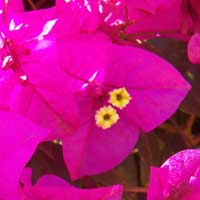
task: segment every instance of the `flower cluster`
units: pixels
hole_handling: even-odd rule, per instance
[[[125,38],[124,34],[133,34],[146,31],[160,31],[164,28],[170,30],[176,29],[180,21],[179,13],[175,12],[177,16],[169,15],[163,23],[162,19],[165,18],[170,8],[176,9],[179,1],[131,1],[75,0],[71,1],[57,0],[54,7],[42,10],[25,11],[21,0],[0,0],[0,134],[1,138],[0,153],[0,176],[0,199],[4,200],[17,199],[37,200],[66,199],[107,199],[119,200],[122,195],[122,186],[118,185],[95,189],[78,189],[70,185],[64,180],[52,175],[43,176],[32,186],[31,181],[31,170],[25,167],[35,150],[39,142],[46,141],[61,140],[64,160],[72,181],[84,176],[93,175],[110,170],[123,161],[132,151],[141,133],[149,132],[166,120],[175,112],[190,89],[190,85],[172,65],[157,55],[146,50],[123,43],[119,37]],[[200,39],[194,35],[189,44],[188,48],[193,49],[192,41]],[[167,196],[171,195],[171,191],[165,191]],[[157,20],[151,25],[152,20]],[[154,197],[149,199],[159,199]]]

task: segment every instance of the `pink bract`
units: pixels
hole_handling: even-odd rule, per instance
[[[8,9],[12,12],[22,12],[24,10],[23,1],[21,0],[9,0]],[[0,9],[5,8],[5,0],[0,0]]]
[[[96,1],[89,1],[85,2],[81,0],[75,1],[68,1],[68,3],[63,0],[56,0],[57,13],[59,16],[59,18],[64,17],[63,19],[66,23],[65,19],[66,20],[67,18],[68,24],[63,23],[63,27],[71,25],[74,30],[74,25],[80,29],[84,31],[88,31],[91,32],[96,31],[96,30],[99,26],[99,21],[100,21],[98,13],[98,2]],[[75,21],[76,23],[71,24],[73,23],[70,22]]]
[[[82,18],[81,25],[82,23],[81,29],[89,31],[93,31],[100,29],[105,32],[109,34],[113,39],[120,36],[120,31],[125,31],[125,33],[129,35],[128,37],[133,39],[140,38],[149,38],[156,37],[157,34],[185,39],[185,36],[181,35],[182,18],[181,5],[182,0],[173,0],[169,1],[161,0],[156,1],[152,0],[110,0],[106,1],[100,0],[90,0],[86,2],[82,0],[73,0],[69,1],[59,0],[57,6],[62,7],[64,6],[72,10],[78,14]]]
[[[181,0],[173,0],[169,1],[161,1],[158,3],[154,13],[152,12],[147,16],[135,21],[134,23],[127,27],[126,32],[131,35],[132,34],[137,36],[137,32],[139,38],[143,33],[143,37],[149,38],[151,37],[155,37],[157,33],[161,35],[172,35],[172,36],[180,33],[181,29],[182,18],[181,7]]]
[[[150,131],[172,115],[175,111],[190,88],[190,86],[172,66],[160,58],[146,51],[136,48],[114,45],[112,45],[108,56],[108,60],[102,69],[98,68],[92,73],[96,73],[96,78],[83,89],[78,88],[76,93],[81,122],[75,131],[71,135],[67,135],[63,141],[64,157],[71,175],[72,179],[85,175],[89,175],[105,171],[111,169],[124,159],[131,151],[137,140],[139,131],[146,132]],[[108,130],[103,130],[97,127],[95,123],[94,116],[97,109],[107,104],[108,97],[107,95],[109,91],[121,87],[126,87],[132,98],[130,103],[123,111],[119,111],[120,118],[119,122]],[[88,74],[85,70],[85,76],[81,75],[82,71],[79,65],[80,73],[75,73],[87,81]],[[94,92],[100,88],[104,92],[98,97]],[[77,59],[80,55],[74,50]],[[83,61],[82,66],[87,66]],[[103,100],[99,97],[103,94]],[[83,53],[87,53],[86,48]],[[95,86],[95,82],[100,83]],[[68,150],[72,154],[67,154]],[[82,151],[82,157],[80,154]]]
[[[121,46],[112,44],[107,36],[99,32],[92,34],[81,34],[78,39],[76,38],[63,41],[58,41],[58,59],[60,63],[60,68],[50,65],[42,69],[30,64],[22,66],[31,81],[46,101],[61,116],[68,118],[64,113],[71,113],[70,121],[74,122],[71,130],[67,133],[62,134],[64,158],[72,179],[76,179],[82,176],[96,174],[111,169],[121,162],[132,150],[137,140],[140,131],[147,132],[151,130],[170,117],[175,111],[191,87],[171,65],[159,57],[153,54],[141,49],[125,46]],[[126,87],[133,98],[130,104],[123,111],[119,111],[120,117],[119,123],[107,130],[103,130],[97,127],[95,123],[94,117],[96,110],[107,103],[108,97],[108,92],[118,87]],[[98,90],[103,97],[99,98]]]
[[[26,164],[29,160],[34,152],[39,142],[45,138],[49,132],[47,129],[40,128],[40,127],[28,120],[18,115],[8,112],[0,111],[0,134],[1,138],[0,143],[0,167],[1,165],[0,174],[0,183],[1,187],[0,192],[0,199],[8,200],[15,199],[18,194],[18,182],[21,176],[22,171]]]
[[[199,32],[200,30],[200,9],[199,11],[200,2],[197,0],[182,0],[181,3],[182,8],[183,24],[184,32],[189,32],[189,31],[193,33],[195,32]]]
[[[70,185],[64,180],[56,176],[52,175],[47,175],[40,177],[36,184],[32,186],[31,181],[31,170],[27,168],[27,169],[24,170],[24,174],[21,180],[22,185],[23,183],[23,187],[21,190],[21,199],[26,198],[29,200],[47,200],[45,199],[52,200],[100,200],[98,199],[107,200],[121,200],[122,196],[123,188],[121,185],[116,185],[108,187],[104,187],[93,189],[80,189]]]
[[[59,62],[55,58],[56,53],[54,45],[56,40],[51,35],[51,30],[55,23],[56,19],[54,19],[55,13],[55,8],[45,9],[47,10],[28,12],[15,12],[12,10],[8,10],[9,14],[7,17],[6,24],[0,22],[0,26],[2,27],[0,40],[0,44],[4,46],[0,49],[1,57],[0,61],[2,67],[0,70],[0,75],[1,79],[0,84],[0,108],[20,114],[30,119],[42,127],[49,128],[52,132],[49,138],[58,138],[60,133],[66,131],[68,125],[63,121],[62,117],[58,116],[56,113],[35,88],[33,84],[29,80],[29,78],[23,70],[23,65],[32,65],[43,70],[43,65],[47,66],[50,65],[55,65]],[[12,60],[7,59],[11,56]],[[3,18],[3,13],[0,17]]]
[[[189,58],[192,63],[196,64],[200,64],[200,53],[199,55],[200,49],[200,33],[197,33],[193,35],[190,40],[188,44],[188,50],[187,48],[188,56]]]
[[[4,93],[0,93],[5,101],[0,101],[1,107],[24,115],[43,127],[49,128],[52,132],[49,138],[62,139],[64,158],[72,179],[76,179],[87,175],[91,175],[110,170],[121,162],[132,150],[138,138],[139,132],[148,132],[170,117],[176,110],[191,87],[171,65],[156,55],[137,48],[112,44],[108,36],[100,32],[82,33],[79,26],[68,26],[66,22],[70,21],[74,22],[75,15],[69,16],[68,12],[62,16],[62,11],[57,20],[53,17],[58,10],[63,8],[58,6],[49,10],[26,13],[22,13],[19,17],[19,23],[15,23],[13,31],[6,29],[5,33],[14,40],[13,49],[20,63],[17,71],[8,65],[8,69],[1,69],[2,80],[0,87]],[[96,126],[94,117],[97,110],[108,103],[108,92],[119,87],[126,87],[132,98],[130,104],[122,111],[118,111],[120,118],[119,122],[114,125],[109,129],[103,130]],[[28,80],[21,80],[21,75],[26,75]],[[23,21],[22,28],[16,28]],[[36,20],[31,21],[34,15]],[[152,7],[151,12],[155,11]],[[57,35],[53,34],[57,31]]]
[[[199,64],[200,62],[199,52],[200,46],[200,33],[199,35],[200,27],[200,12],[199,8],[200,6],[200,2],[197,0],[182,0],[182,8],[183,22],[184,22],[182,26],[183,30],[185,33],[189,32],[194,33],[190,39],[188,44],[187,53],[188,51],[188,56],[191,62],[195,64]]]
[[[200,151],[196,149],[188,149],[177,153],[169,158],[160,168],[152,167],[151,170],[151,175],[150,180],[147,197],[148,200],[199,200],[200,191],[199,193],[200,185]]]

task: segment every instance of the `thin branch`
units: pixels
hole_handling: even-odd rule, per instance
[[[147,191],[147,187],[142,187],[132,186],[134,187],[125,188],[125,192],[130,193],[146,193]]]
[[[131,37],[134,38],[132,37],[136,38],[142,36],[142,37],[147,36],[157,36],[155,35],[160,34],[160,36],[168,34],[167,35],[173,34],[172,35],[176,34],[180,34],[180,33],[179,29],[175,30],[170,30],[154,31],[149,31],[139,32],[128,34],[127,33],[127,37]]]
[[[182,135],[184,141],[187,147],[188,148],[192,148],[194,146],[193,143],[192,138],[190,134],[186,133],[186,131],[181,128],[177,123],[175,120],[171,119],[170,120],[174,126],[177,130],[177,134],[178,132],[181,136]]]
[[[33,10],[37,10],[37,8],[33,2],[31,1],[33,0],[27,0],[28,4],[30,5]]]
[[[159,130],[163,130],[170,133],[175,134],[177,134],[177,128],[176,128],[170,124],[166,123],[161,124],[158,128]]]
[[[41,8],[45,6],[47,2],[46,0],[41,0],[35,3],[35,4],[37,8]]]
[[[187,134],[191,135],[192,133],[192,127],[196,119],[196,116],[193,114],[191,115],[190,116],[186,122],[186,124],[185,124],[183,129],[185,132]]]
[[[46,149],[42,146],[39,145],[38,148],[39,151],[43,153],[45,154],[43,155],[45,155],[50,159],[53,161],[55,161],[55,159],[51,153]]]
[[[193,145],[195,146],[200,145],[200,137],[198,136],[194,136],[192,139]]]

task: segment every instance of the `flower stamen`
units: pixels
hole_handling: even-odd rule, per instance
[[[95,115],[96,125],[101,128],[103,129],[107,129],[109,128],[117,122],[119,118],[119,116],[116,111],[112,106],[104,106],[102,107],[98,110],[97,110]]]
[[[110,97],[108,101],[109,103],[118,108],[121,109],[125,108],[130,102],[130,101],[132,98],[124,86],[123,88],[121,88],[115,89],[110,92],[109,93]]]

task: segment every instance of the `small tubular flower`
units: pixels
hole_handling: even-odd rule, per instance
[[[120,88],[116,89],[112,90],[114,91],[109,92],[110,97],[108,102],[114,106],[120,109],[122,109],[126,107],[129,103],[131,99],[131,97],[129,93],[127,92],[126,88]]]
[[[97,126],[103,128],[101,129],[105,129],[109,128],[118,121],[119,117],[116,111],[113,107],[109,106],[105,106],[101,107],[98,111],[97,109],[95,116],[96,124]]]

